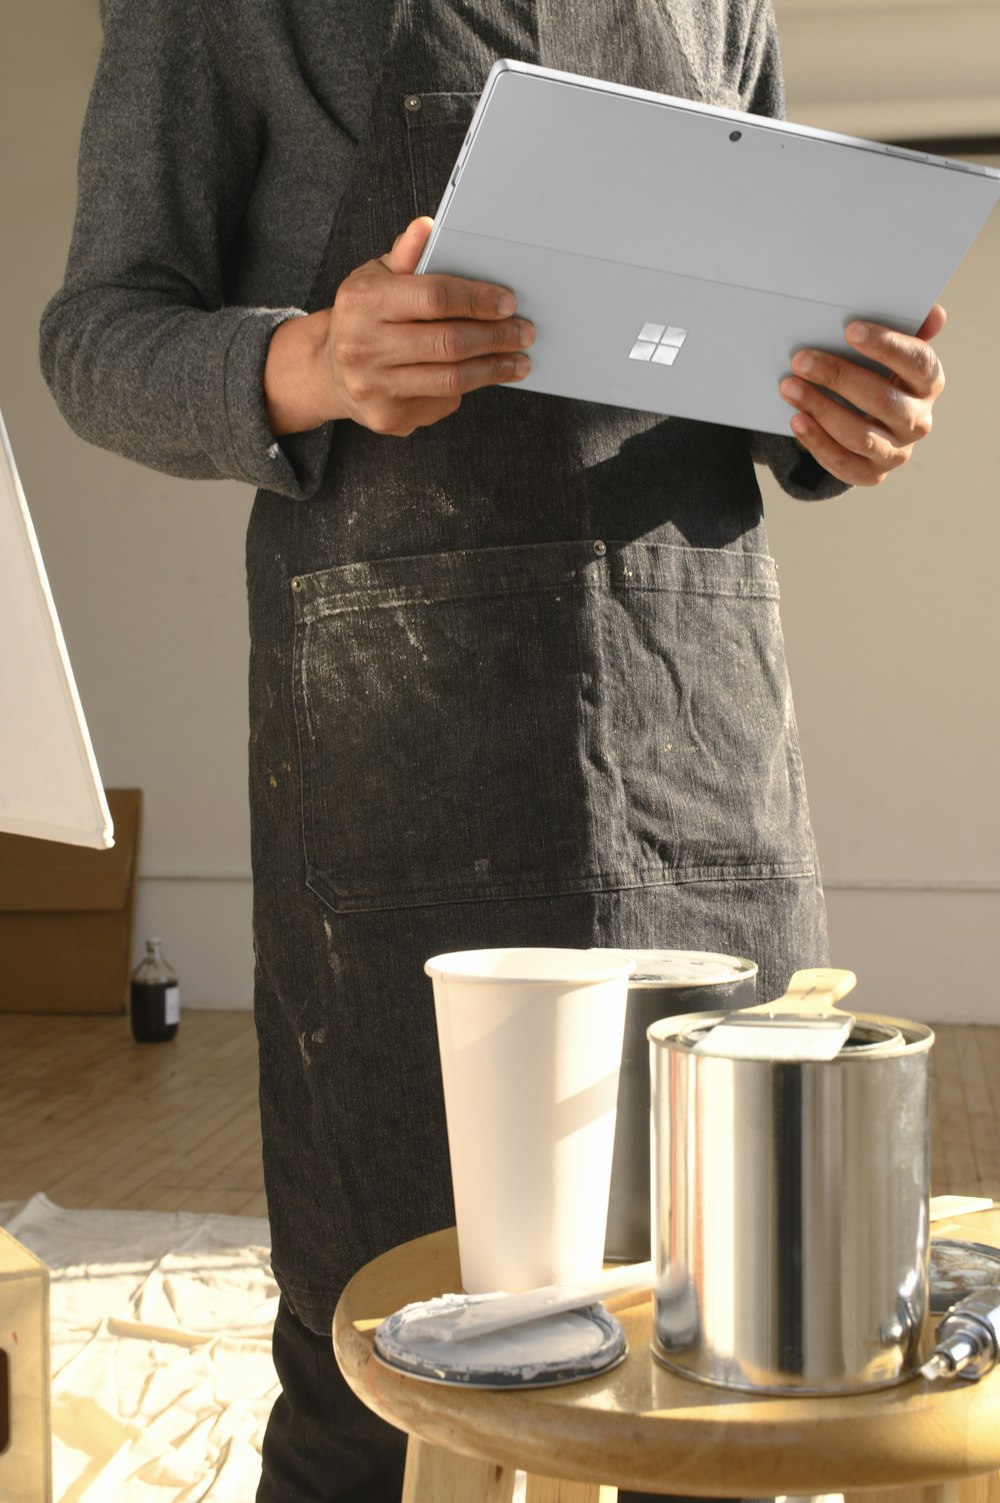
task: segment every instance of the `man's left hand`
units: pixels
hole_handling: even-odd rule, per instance
[[[845,331],[848,343],[861,354],[886,367],[890,374],[885,376],[839,356],[811,349],[797,352],[792,361],[793,375],[783,379],[779,387],[782,397],[798,410],[790,424],[795,437],[823,468],[849,485],[877,485],[909,458],[915,443],[931,432],[933,404],[945,385],[942,365],[929,343],[946,324],[945,310],[936,303],[918,333],[912,337],[873,323],[851,322]],[[833,399],[832,392],[860,411],[853,412]]]

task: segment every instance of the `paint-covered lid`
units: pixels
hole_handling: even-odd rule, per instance
[[[628,950],[621,952],[634,960],[635,968],[629,980],[629,987],[683,988],[727,984],[754,977],[758,969],[757,964],[750,960],[718,953],[689,950]]]
[[[381,1323],[374,1336],[373,1354],[385,1365],[414,1377],[454,1386],[487,1389],[535,1388],[589,1379],[619,1364],[628,1353],[623,1325],[600,1304],[547,1316],[485,1335],[468,1337],[459,1341],[421,1335],[421,1318],[429,1313],[458,1313],[479,1298],[492,1296],[447,1295],[400,1309]]]
[[[807,1056],[791,1056],[778,1047],[783,1033],[793,1024],[827,1022],[827,1019],[798,1019],[791,1016],[748,1018],[747,1023],[756,1023],[762,1045],[751,1054],[728,1049],[722,1041],[732,1037],[735,1013],[716,1011],[680,1015],[658,1021],[647,1029],[647,1037],[651,1045],[705,1057],[728,1058],[765,1064],[791,1058],[806,1060]],[[929,1049],[934,1043],[934,1032],[924,1025],[907,1020],[868,1014],[853,1014],[849,1031],[833,1058],[837,1061],[873,1058],[877,1060]],[[719,1024],[718,1048],[709,1042]],[[766,1046],[773,1029],[774,1051]]]

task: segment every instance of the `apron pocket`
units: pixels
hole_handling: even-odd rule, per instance
[[[296,620],[294,692],[301,765],[303,830],[308,884],[332,907],[343,913],[447,902],[560,894],[672,882],[808,874],[812,869],[811,843],[780,640],[773,562],[764,556],[650,545],[580,542],[466,551],[352,564],[292,580]]]
[[[414,216],[435,215],[445,191],[451,171],[458,157],[480,96],[474,93],[454,92],[407,95],[403,101],[413,192]]]

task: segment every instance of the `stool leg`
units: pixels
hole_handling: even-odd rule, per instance
[[[963,1481],[958,1484],[958,1503],[1000,1503],[1000,1471]]]
[[[460,1455],[411,1436],[408,1442],[402,1499],[400,1503],[511,1503],[515,1477],[514,1469]]]
[[[618,1489],[594,1483],[552,1479],[527,1474],[525,1503],[615,1503]]]

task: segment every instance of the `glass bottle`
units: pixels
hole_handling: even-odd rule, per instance
[[[147,938],[145,957],[132,973],[130,989],[130,1013],[132,1034],[137,1042],[152,1042],[169,1041],[176,1035],[180,1017],[180,989],[176,974],[161,954],[161,938]]]

